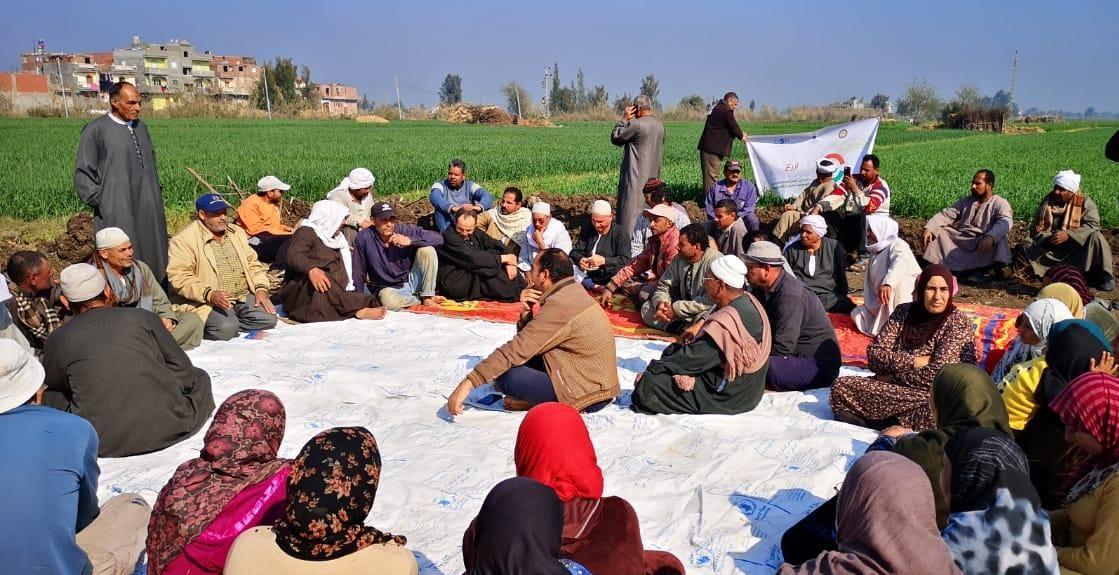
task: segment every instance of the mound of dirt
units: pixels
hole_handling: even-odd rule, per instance
[[[498,125],[513,125],[513,119],[506,111],[497,106],[479,106],[463,103],[440,107],[435,117],[441,120],[453,123],[464,123]]]
[[[361,123],[367,123],[386,124],[391,122],[387,119],[377,115],[360,115],[354,118],[356,122]]]
[[[40,246],[40,251],[48,255],[49,260],[52,255],[57,259],[57,263],[63,266],[87,260],[91,256],[93,251],[94,231],[92,214],[84,211],[68,219],[66,231],[51,242],[47,242]]]
[[[550,120],[546,118],[513,118],[513,123],[516,125],[526,127],[533,127],[556,128],[558,126]]]

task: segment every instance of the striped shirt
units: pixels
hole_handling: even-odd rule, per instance
[[[215,237],[206,241],[206,245],[210,251],[216,266],[219,283],[218,290],[226,292],[229,302],[244,302],[249,291],[248,279],[240,258],[233,241],[227,239],[219,242]]]

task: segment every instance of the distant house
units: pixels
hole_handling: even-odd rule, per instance
[[[358,111],[358,91],[356,87],[335,83],[322,83],[316,85],[319,92],[322,110],[331,115],[356,115]]]

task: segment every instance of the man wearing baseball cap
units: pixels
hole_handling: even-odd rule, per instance
[[[695,330],[687,330],[681,337],[681,342],[667,347],[659,360],[652,361],[636,382],[632,397],[634,410],[644,413],[729,414],[743,413],[755,409],[763,395],[771,346],[771,331],[761,304],[745,290],[747,268],[737,256],[725,255],[714,260],[703,276],[707,296],[715,303],[715,308]]]
[[[664,204],[658,204],[644,211],[644,215],[649,221],[652,235],[643,251],[635,257],[613,276],[597,299],[605,309],[612,305],[614,293],[620,290],[632,299],[638,309],[651,297],[657,286],[657,280],[667,269],[677,254],[680,231],[676,228],[674,208]]]
[[[134,494],[117,495],[99,510],[97,499],[99,468],[97,463],[98,437],[90,423],[78,416],[41,405],[44,369],[29,351],[9,340],[0,340],[0,459],[6,466],[0,477],[0,515],[10,519],[0,538],[0,573],[130,573],[144,547],[144,536],[151,510],[144,499]]]
[[[228,222],[229,205],[219,194],[208,194],[198,197],[195,203],[197,217],[170,241],[170,261],[167,271],[171,301],[197,313],[205,323],[204,338],[214,340],[230,340],[240,332],[274,328],[277,321],[276,311],[270,300],[269,291],[270,282],[267,271],[248,242],[248,236],[241,228]]]
[[[715,220],[715,205],[721,200],[728,199],[734,202],[737,215],[743,222],[749,232],[757,232],[760,228],[760,223],[756,214],[756,204],[759,196],[755,185],[750,181],[742,178],[742,163],[735,160],[727,160],[723,169],[724,178],[712,184],[707,190],[705,202],[705,211],[709,220]]]
[[[290,185],[282,181],[276,176],[268,175],[259,179],[257,193],[245,199],[237,209],[237,217],[243,229],[250,237],[249,243],[256,252],[260,261],[270,264],[274,269],[283,269],[293,229],[281,222],[281,207],[284,193],[290,189]]]
[[[372,206],[371,214],[374,224],[358,233],[354,246],[353,263],[353,283],[357,291],[367,290],[375,295],[388,310],[396,311],[419,304],[437,308],[444,298],[436,295],[438,260],[435,248],[443,244],[444,239],[442,234],[413,225],[398,222],[395,210],[386,202],[377,202]]]
[[[838,375],[842,360],[834,328],[818,296],[784,268],[785,262],[780,247],[768,241],[752,243],[743,259],[748,269],[747,278],[753,295],[762,303],[773,333],[770,363],[766,378],[767,386],[778,391],[800,391],[830,386]]]
[[[81,263],[68,266],[60,275],[63,293],[76,317],[50,335],[45,350],[46,390],[43,397],[44,404],[85,418],[92,424],[100,439],[99,456],[104,457],[121,457],[157,451],[185,439],[199,429],[214,409],[209,375],[204,371],[196,368],[156,315],[146,310],[114,307],[116,298],[101,272],[91,265]]]

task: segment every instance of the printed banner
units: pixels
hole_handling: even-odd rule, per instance
[[[819,158],[830,155],[846,166],[850,166],[853,173],[857,173],[865,155],[872,152],[879,125],[878,117],[823,128],[814,132],[794,134],[750,136],[746,143],[757,187],[761,194],[773,192],[784,198],[794,197],[806,188],[816,177],[815,165]]]

